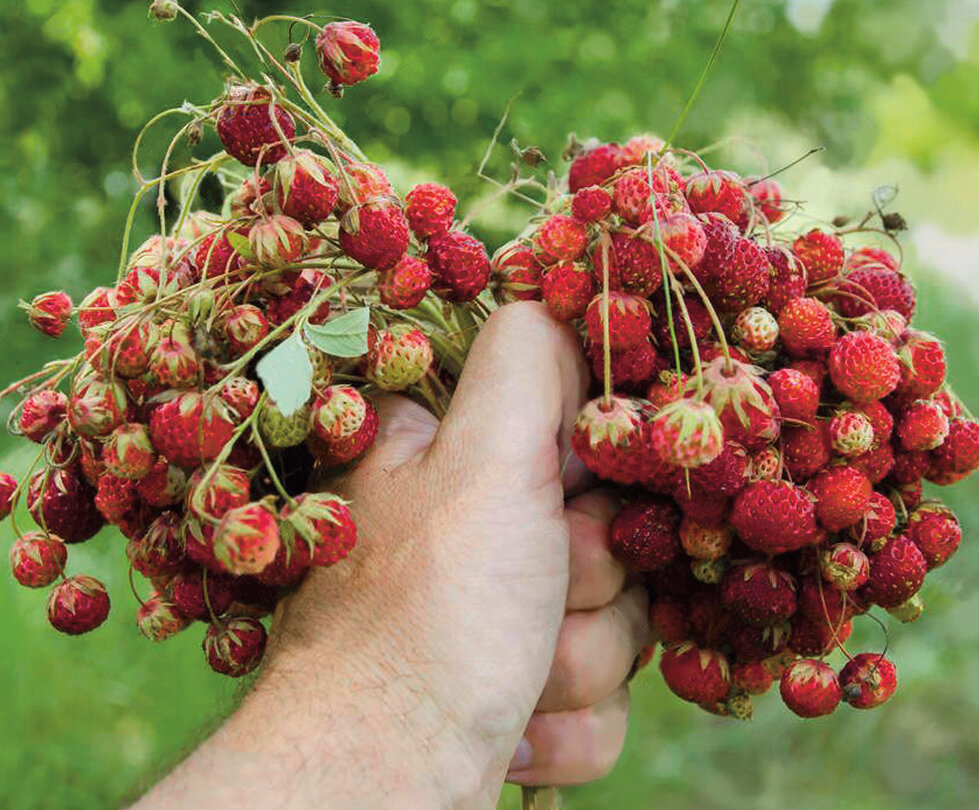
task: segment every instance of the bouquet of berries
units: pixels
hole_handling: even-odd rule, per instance
[[[842,700],[860,709],[886,702],[896,688],[896,666],[880,652],[849,653],[845,647],[853,619],[882,607],[903,622],[914,622],[924,610],[918,592],[928,573],[944,564],[958,548],[962,531],[954,513],[939,500],[923,499],[922,480],[948,486],[979,467],[979,427],[946,384],[945,352],[938,338],[912,328],[917,292],[903,271],[897,232],[904,224],[898,214],[880,214],[880,227],[871,227],[872,214],[852,227],[791,229],[798,207],[784,203],[778,181],[709,168],[696,154],[674,149],[653,136],[637,136],[625,143],[574,144],[566,192],[553,197],[525,235],[498,252],[493,265],[514,298],[542,298],[556,318],[576,325],[593,368],[597,395],[578,415],[572,446],[591,472],[621,487],[624,505],[611,526],[612,552],[649,584],[652,626],[663,647],[659,669],[673,693],[715,714],[744,718],[752,713],[751,696],[766,693],[777,680],[786,706],[802,718],[830,714]],[[846,247],[843,241],[865,233],[895,248]],[[837,649],[846,657],[840,672],[824,660]]]
[[[379,427],[370,396],[373,391],[404,391],[442,414],[469,345],[488,309],[476,299],[491,278],[490,260],[482,243],[454,225],[457,200],[448,187],[426,182],[399,199],[382,168],[369,162],[328,116],[308,89],[300,68],[301,44],[292,44],[281,61],[255,36],[267,20],[248,27],[239,18],[212,14],[210,20],[228,25],[250,40],[265,65],[275,69],[286,86],[249,81],[237,68],[223,95],[202,109],[187,103],[178,111],[188,119],[173,138],[199,143],[205,126],[215,128],[223,151],[178,169],[163,164],[159,177],[141,180],[132,210],[149,190],[158,193],[161,231],[125,256],[115,285],[94,289],[76,308],[65,292],[44,293],[25,306],[33,326],[59,338],[74,315],[85,346],[76,356],[51,363],[2,392],[21,396],[10,417],[11,431],[41,445],[36,460],[22,481],[0,474],[0,517],[7,517],[23,499],[38,528],[23,533],[15,522],[11,559],[14,578],[27,588],[51,587],[47,615],[57,631],[77,635],[97,628],[109,614],[110,598],[101,582],[71,568],[69,549],[112,523],[126,538],[130,568],[148,581],[135,587],[138,631],[153,641],[165,640],[198,620],[207,623],[203,646],[212,669],[236,678],[260,663],[267,637],[263,622],[284,590],[296,586],[310,567],[336,565],[354,549],[358,534],[347,503],[335,494],[307,490],[312,474],[349,466],[371,446]],[[379,41],[370,26],[344,20],[323,26],[296,18],[314,36],[317,60],[335,96],[378,71]],[[206,175],[216,176],[228,193],[220,216],[201,210],[197,192]],[[156,0],[150,10],[159,20],[185,15],[208,40],[208,33],[175,2]],[[179,210],[166,219],[164,187],[180,188]]]

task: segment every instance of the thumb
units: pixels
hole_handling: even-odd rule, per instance
[[[492,314],[473,344],[450,407],[431,449],[434,454],[451,453],[471,468],[500,470],[505,476],[530,471],[551,477],[560,468],[563,459],[560,447],[567,444],[574,420],[587,392],[588,376],[574,330],[554,320],[544,305],[537,302],[520,302],[503,306]]]

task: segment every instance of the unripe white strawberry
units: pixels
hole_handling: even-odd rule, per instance
[[[855,411],[842,411],[834,416],[831,421],[829,430],[832,446],[835,452],[847,457],[858,456],[870,450],[874,443],[874,430],[871,422],[865,414]]]
[[[427,336],[418,328],[404,324],[397,324],[378,332],[368,352],[366,360],[366,376],[381,388],[390,391],[402,391],[417,383],[424,377],[431,365],[433,358],[432,346]]]
[[[749,351],[757,353],[769,351],[773,349],[778,338],[779,330],[777,321],[774,315],[763,307],[754,306],[743,310],[738,316],[732,329],[732,336],[737,344]]]

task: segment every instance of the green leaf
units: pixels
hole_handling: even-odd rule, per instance
[[[370,312],[367,306],[331,319],[321,325],[306,324],[305,333],[308,340],[320,350],[332,356],[346,358],[360,357],[367,352],[368,345],[367,340]]]
[[[241,234],[233,231],[228,231],[225,236],[237,253],[248,259],[254,259],[255,255],[252,249],[248,238]]]
[[[307,349],[302,342],[298,333],[293,333],[290,337],[262,357],[257,364],[256,371],[272,401],[285,417],[291,416],[309,400],[312,390],[313,369]]]

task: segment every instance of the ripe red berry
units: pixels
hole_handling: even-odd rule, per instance
[[[28,316],[31,324],[41,332],[51,337],[60,337],[64,331],[70,318],[72,310],[72,301],[66,292],[56,291],[42,294],[34,298],[28,308]]]
[[[475,299],[487,286],[492,271],[484,244],[474,237],[461,231],[455,230],[434,236],[429,240],[426,258],[433,275],[432,289],[441,297],[447,300],[463,302]]]
[[[872,549],[877,547],[893,530],[896,524],[896,512],[893,504],[885,495],[872,491],[864,517],[849,529],[849,535],[860,547]]]
[[[901,378],[897,388],[897,393],[902,396],[915,399],[924,399],[929,397],[940,389],[945,380],[946,372],[946,361],[943,346],[938,340],[923,332],[910,332],[898,350]]]
[[[763,480],[749,485],[735,497],[730,519],[732,525],[746,544],[759,551],[770,554],[781,553],[798,549],[814,542],[818,539],[814,502],[805,490],[785,481],[776,482]]]
[[[217,133],[227,153],[247,166],[274,164],[287,153],[281,137],[291,140],[296,133],[293,118],[281,106],[272,103],[271,95],[266,88],[255,85],[232,84],[228,89],[217,116]]]
[[[137,613],[137,628],[142,635],[151,641],[158,642],[168,639],[189,625],[189,620],[180,613],[174,604],[158,594],[154,594],[142,604]]]
[[[625,165],[626,158],[618,144],[600,144],[577,156],[570,166],[568,177],[569,190],[572,194],[587,186],[601,186],[614,175],[616,171]]]
[[[409,243],[409,230],[407,220],[400,206],[390,202],[381,201],[362,204],[344,215],[339,232],[339,243],[345,253],[368,269],[386,270],[397,264],[405,254]]]
[[[840,294],[836,299],[841,314],[849,318],[858,317],[879,310],[893,310],[899,313],[908,323],[914,315],[916,304],[916,292],[912,283],[895,270],[878,265],[867,265],[850,269],[839,286]]]
[[[382,303],[394,309],[410,309],[420,304],[433,281],[432,272],[423,258],[406,255],[397,264],[382,274],[378,282],[378,292]]]
[[[838,676],[843,692],[843,699],[855,708],[862,709],[874,708],[885,702],[893,695],[897,685],[896,669],[893,663],[882,655],[873,653],[860,653],[852,658],[843,668]]]
[[[406,196],[406,213],[411,230],[418,239],[425,239],[449,231],[453,221],[458,200],[448,187],[435,183],[423,183],[412,188]]]
[[[747,227],[751,203],[742,178],[730,171],[702,171],[688,176],[685,185],[685,194],[691,209],[694,213],[714,212],[723,214],[742,231]]]
[[[947,436],[950,428],[949,419],[938,403],[925,400],[917,400],[912,403],[901,413],[896,432],[902,447],[909,451],[925,451],[934,449],[942,444]]]
[[[310,150],[300,149],[282,158],[275,167],[273,186],[279,208],[283,214],[310,228],[327,219],[333,212],[339,197],[339,184],[326,160]]]
[[[942,566],[957,550],[962,540],[962,529],[953,511],[939,501],[927,501],[912,512],[907,525],[907,535],[922,553],[929,570]]]
[[[767,381],[783,418],[809,424],[814,424],[819,404],[820,390],[811,378],[799,371],[789,368],[783,368],[769,375]]]
[[[757,368],[732,359],[730,365],[722,355],[708,363],[702,370],[706,401],[713,407],[723,426],[726,439],[737,442],[752,452],[759,450],[777,438],[780,432],[778,407],[767,384],[761,377]]]
[[[40,443],[60,424],[64,421],[67,411],[68,399],[62,392],[50,389],[42,389],[31,394],[21,404],[18,425],[19,429],[26,437],[35,442]]]
[[[649,432],[653,411],[651,404],[643,400],[613,395],[608,407],[600,397],[587,403],[578,414],[572,438],[573,449],[588,468],[601,478],[625,484],[631,484],[647,480],[655,462],[650,446]]]
[[[780,694],[787,707],[800,717],[811,718],[823,716],[833,713],[843,697],[843,691],[835,671],[825,663],[814,659],[800,659],[789,665],[781,675]]]
[[[569,262],[562,262],[548,268],[541,281],[541,294],[552,315],[558,320],[567,321],[583,317],[595,294],[595,284],[593,276],[579,265]]]
[[[931,452],[931,467],[928,473],[929,480],[934,480],[939,483],[943,483],[943,476],[959,476],[970,473],[979,467],[979,423],[962,417],[956,417],[949,420],[949,429],[948,434],[942,444]]]
[[[316,38],[316,52],[321,69],[334,85],[340,86],[357,84],[375,74],[379,67],[380,42],[376,34],[369,25],[354,21],[336,21],[326,25]]]
[[[44,587],[52,583],[62,574],[67,558],[67,547],[59,537],[39,531],[30,531],[15,540],[10,551],[10,560],[13,576],[22,586],[34,588]]]
[[[665,405],[655,416],[650,427],[650,442],[660,459],[668,464],[690,469],[699,468],[712,462],[721,454],[724,446],[724,428],[710,403],[683,398]]]
[[[563,261],[575,261],[584,254],[588,241],[587,226],[575,219],[559,213],[551,216],[540,225],[533,238],[537,258],[544,266]]]
[[[803,297],[809,282],[804,265],[795,256],[791,251],[781,247],[774,246],[763,248],[770,265],[770,287],[762,303],[777,316],[788,301]]]
[[[596,283],[603,284],[605,255],[608,254],[610,286],[647,298],[660,287],[663,281],[662,266],[657,246],[653,243],[650,232],[646,230],[635,231],[623,229],[612,232],[611,241],[607,249],[601,242],[596,246],[592,257]]]
[[[804,481],[810,478],[830,462],[832,454],[832,447],[829,422],[819,420],[814,427],[784,427],[781,432],[782,457],[786,468],[794,480]]]
[[[785,303],[778,314],[779,333],[787,354],[795,358],[809,358],[822,356],[833,346],[836,336],[836,328],[828,308],[822,302],[812,298],[795,298]]]
[[[265,502],[253,502],[231,509],[224,514],[214,534],[213,545],[213,554],[224,570],[236,575],[257,574],[264,570],[274,559],[279,549],[280,541],[276,515]]]
[[[920,588],[924,581],[927,570],[927,564],[923,555],[916,545],[906,536],[901,535],[891,539],[878,551],[870,556],[870,572],[867,584],[859,592],[860,598],[887,608],[899,605],[911,598]]]
[[[30,480],[27,491],[27,503],[29,511],[37,524],[69,543],[81,542],[94,536],[101,528],[105,522],[94,501],[94,492],[85,481],[77,463],[66,466],[38,472]]]
[[[610,547],[613,554],[630,568],[639,571],[651,571],[663,568],[675,559],[681,552],[678,530],[680,518],[678,510],[667,498],[649,498],[626,505],[616,516],[612,523],[609,538]]]
[[[249,673],[257,667],[264,653],[267,640],[267,634],[263,625],[257,619],[249,617],[234,617],[224,621],[214,622],[209,625],[204,639],[203,646],[208,663],[215,672],[237,678]]]
[[[227,612],[236,595],[236,580],[228,576],[197,570],[184,570],[173,577],[169,586],[170,597],[180,613],[190,619],[206,621],[213,615],[219,617]]]
[[[795,581],[791,574],[765,562],[756,562],[729,567],[720,586],[720,596],[725,607],[740,620],[755,625],[769,625],[784,621],[794,614],[797,607],[795,591]]]
[[[851,466],[830,466],[816,474],[807,484],[807,488],[816,498],[816,517],[820,524],[829,531],[836,532],[853,525],[863,517],[867,509],[872,488],[871,482],[863,472]]]
[[[182,517],[177,511],[165,511],[153,521],[142,537],[129,541],[126,550],[127,556],[134,569],[147,578],[155,578],[172,576],[183,570],[187,562],[182,539],[184,524]]]
[[[579,190],[572,197],[572,215],[579,221],[585,223],[593,223],[602,220],[611,212],[612,200],[608,192],[599,186],[590,186]]]
[[[736,312],[756,304],[763,299],[769,289],[771,276],[771,268],[766,253],[751,239],[740,239],[735,244],[733,254],[729,262],[717,270],[711,277],[709,285],[715,305],[728,312]]]
[[[865,584],[869,575],[869,560],[866,555],[854,545],[847,543],[837,543],[820,554],[820,570],[824,579],[840,590],[849,592],[855,590]]]
[[[681,699],[700,704],[716,703],[725,699],[730,687],[730,668],[726,657],[718,651],[699,647],[692,642],[688,641],[668,648],[662,654],[660,662],[660,670],[668,687]]]
[[[215,459],[230,439],[236,426],[229,409],[218,396],[202,395],[194,391],[187,391],[157,406],[151,413],[149,427],[152,446],[171,462],[180,466],[191,468]]]
[[[838,237],[817,229],[812,229],[806,234],[798,237],[793,244],[793,251],[806,268],[809,285],[816,285],[835,277],[843,270],[844,254],[842,243]]]
[[[894,390],[900,379],[900,364],[893,348],[886,340],[868,332],[858,331],[843,335],[833,346],[828,360],[829,373],[835,387],[850,400],[859,403],[882,399]]]
[[[299,261],[307,251],[307,239],[305,229],[301,223],[289,216],[282,214],[268,214],[255,221],[248,233],[249,246],[255,262],[270,268],[277,268]]]
[[[608,294],[608,321],[609,345],[612,350],[621,351],[628,349],[647,339],[651,324],[649,311],[644,300],[639,297],[613,291]],[[589,339],[592,343],[600,345],[604,343],[604,321],[605,297],[601,294],[594,297],[588,306],[585,316],[585,323]]]
[[[750,193],[754,200],[755,206],[769,224],[774,224],[783,218],[784,212],[782,205],[782,191],[778,182],[773,178],[766,178],[754,180],[747,178]]]
[[[104,585],[90,576],[78,575],[64,580],[54,587],[49,598],[47,608],[48,619],[54,628],[67,635],[79,635],[93,630],[102,624],[107,617],[110,609],[110,601]]]

